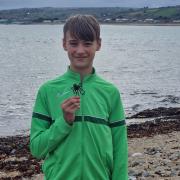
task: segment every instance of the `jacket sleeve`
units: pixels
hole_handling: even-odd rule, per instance
[[[38,92],[36,99],[35,104],[33,111],[31,126],[30,137],[30,148],[32,155],[36,157],[37,158],[45,158],[49,152],[50,152],[56,149],[57,145],[61,144],[61,143],[68,135],[71,131],[72,130],[72,126],[67,123],[64,119],[64,118],[60,116],[56,119],[55,119],[53,124],[52,121],[48,108],[48,103],[46,94],[45,89],[41,87]]]
[[[116,88],[116,92],[113,94],[112,99],[113,99],[112,104],[112,109],[110,115],[110,125],[112,134],[113,150],[113,165],[112,180],[128,180],[128,154],[127,135],[127,128],[125,122],[125,116],[123,107],[120,95],[118,90]]]

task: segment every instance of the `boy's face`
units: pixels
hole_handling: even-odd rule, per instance
[[[73,70],[77,72],[87,71],[91,72],[92,68],[93,61],[96,51],[98,51],[100,49],[101,45],[101,40],[87,41],[80,40],[73,37],[72,38],[69,32],[67,32],[66,35],[63,40],[63,46],[65,51],[67,51],[69,59],[70,59],[70,66],[72,69]]]

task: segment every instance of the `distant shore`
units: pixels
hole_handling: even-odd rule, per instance
[[[64,23],[70,15],[79,14],[91,14],[97,18],[100,23],[112,24],[116,24],[123,25],[123,24],[130,25],[155,25],[180,24],[180,5],[174,5],[176,6],[158,7],[154,8],[146,7],[141,8],[115,7],[84,7],[68,8],[52,7],[30,8],[11,9],[7,10],[0,10],[0,23],[16,23],[31,24],[36,23],[51,24],[55,24]]]
[[[118,23],[111,22],[107,23],[100,23],[100,25],[110,25],[125,26],[180,26],[180,23]],[[64,25],[64,23],[20,23],[17,22],[13,23],[0,23],[0,25]]]
[[[180,26],[180,23],[135,23],[137,22],[131,23],[115,23],[111,22],[113,23],[99,23],[102,25],[115,25],[120,26],[118,25],[127,26],[125,25],[130,26]]]

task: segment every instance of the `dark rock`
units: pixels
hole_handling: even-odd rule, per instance
[[[180,108],[172,107],[168,108],[164,107],[158,107],[160,108],[151,109],[147,109],[140,112],[130,117],[129,118],[129,119],[136,118],[150,118],[159,117],[176,116],[180,117]]]
[[[141,104],[136,104],[132,106],[132,110],[135,111],[137,111],[139,109],[140,105]]]
[[[176,104],[180,104],[180,97],[177,97],[172,95],[168,95],[165,97],[166,98],[159,102],[166,102]]]
[[[180,120],[173,120],[169,121],[160,120],[156,121],[147,121],[143,123],[137,124],[132,124],[128,126],[128,137],[132,138],[136,138],[139,137],[139,138],[147,136],[145,137],[148,137],[153,136],[159,134],[166,134],[175,131],[180,131]]]
[[[16,176],[12,178],[11,177],[1,178],[2,180],[5,179],[22,179],[22,177],[30,177],[41,172],[41,162],[31,156],[29,149],[29,137],[25,136],[16,136],[12,137],[4,137],[0,138],[0,154],[1,152],[0,159],[0,167],[1,171],[6,172],[18,171],[21,175]],[[6,157],[7,158],[9,157],[13,157],[13,160],[8,160],[8,158],[5,162]]]

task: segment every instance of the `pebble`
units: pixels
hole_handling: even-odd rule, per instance
[[[151,148],[147,148],[145,152],[145,153],[149,155],[153,155],[162,151],[161,150],[159,147],[149,147]]]
[[[140,156],[144,155],[141,153],[136,153],[132,154],[132,157]]]
[[[180,152],[175,152],[169,156],[169,159],[173,161],[180,159]]]

